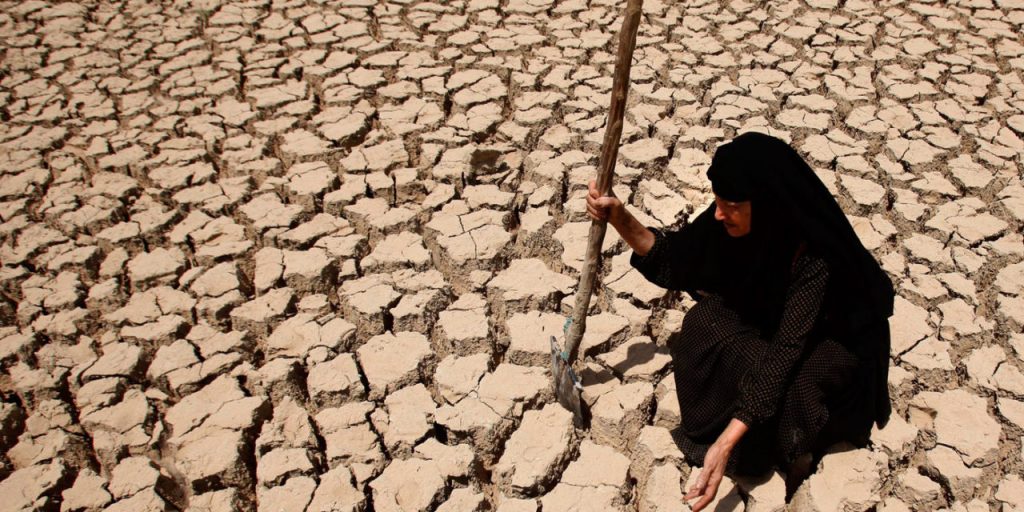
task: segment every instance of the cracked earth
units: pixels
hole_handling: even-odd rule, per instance
[[[624,0],[249,0],[186,0],[54,3],[29,0],[0,3],[0,510],[121,511],[679,511],[683,485],[698,475],[671,440],[680,415],[665,341],[693,302],[647,283],[629,264],[626,245],[611,231],[579,368],[594,418],[590,431],[574,430],[570,414],[553,402],[547,343],[571,310],[586,239],[585,186],[596,173]],[[647,0],[641,19],[614,191],[647,226],[678,226],[711,202],[705,171],[716,146],[747,130],[764,131],[789,141],[808,159],[899,289],[892,324],[892,419],[864,450],[835,447],[787,505],[779,473],[722,483],[715,510],[1024,511],[1024,182],[1024,3],[1019,0],[900,1],[816,0],[780,2]]]

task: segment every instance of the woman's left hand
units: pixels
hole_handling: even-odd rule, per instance
[[[720,484],[724,476],[727,462],[731,452],[731,447],[727,446],[719,440],[710,446],[704,458],[704,465],[696,481],[684,497],[684,501],[689,501],[700,496],[701,499],[692,505],[692,511],[697,512],[703,509],[714,500],[718,492]]]
[[[748,426],[739,419],[733,418],[719,437],[709,448],[704,459],[704,465],[695,483],[688,491],[683,500],[688,501],[697,497],[702,498],[692,506],[692,511],[697,512],[703,509],[715,499],[725,472],[726,466],[733,448],[748,430]]]

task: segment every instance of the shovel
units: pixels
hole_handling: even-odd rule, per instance
[[[558,402],[574,414],[574,422],[578,428],[587,428],[590,419],[584,410],[581,394],[582,386],[572,367],[578,356],[579,346],[585,331],[587,314],[599,263],[600,252],[607,226],[605,221],[593,220],[590,228],[587,249],[577,289],[573,313],[565,328],[565,349],[561,349],[553,335],[551,339],[553,385]],[[625,105],[628,93],[630,69],[641,12],[642,0],[628,0],[625,10],[625,19],[619,34],[619,40],[611,94],[611,103],[601,150],[597,186],[600,195],[607,195],[611,188],[613,175],[623,124]]]

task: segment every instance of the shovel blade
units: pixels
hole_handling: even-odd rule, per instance
[[[569,411],[573,413],[576,428],[586,429],[589,422],[581,395],[582,389],[582,384],[571,367],[563,357],[561,349],[552,335],[550,342],[552,353],[552,372],[554,379],[554,391],[559,403]]]

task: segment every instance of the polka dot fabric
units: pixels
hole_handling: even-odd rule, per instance
[[[764,339],[759,330],[747,324],[716,293],[694,295],[698,302],[685,316],[681,329],[669,338],[682,421],[673,434],[687,458],[695,464],[702,465],[705,453],[732,418],[738,418],[751,428],[729,460],[729,471],[743,474],[764,472],[775,462],[785,463],[840,438],[849,437],[840,422],[850,422],[844,416],[855,396],[855,375],[859,360],[839,343],[825,336],[820,328],[821,309],[829,277],[828,264],[808,250],[794,261],[780,325],[771,339]],[[682,276],[675,273],[663,233],[654,230],[656,237],[656,246],[643,257],[636,256],[630,261],[656,284],[680,285]]]

